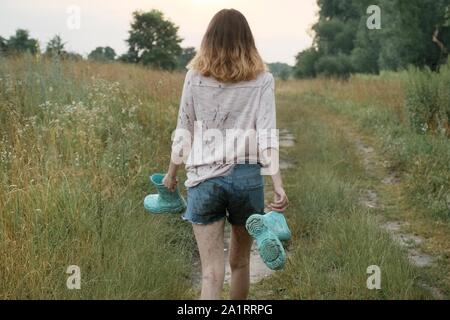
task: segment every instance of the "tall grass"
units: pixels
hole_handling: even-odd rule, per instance
[[[313,230],[320,229],[312,241],[302,240],[294,254],[290,271],[275,279],[287,287],[285,293],[281,292],[278,296],[327,298],[356,297],[380,298],[380,293],[367,292],[360,286],[363,279],[347,276],[345,272],[353,272],[361,277],[362,270],[351,261],[363,261],[366,265],[370,260],[363,252],[371,249],[374,256],[388,255],[384,262],[391,260],[389,276],[394,275],[391,279],[396,284],[385,298],[415,296],[417,292],[410,281],[415,272],[400,264],[392,263],[395,256],[400,257],[400,253],[391,247],[389,240],[372,229],[373,221],[370,216],[357,214],[362,210],[354,206],[354,187],[348,182],[358,176],[356,163],[350,166],[355,172],[346,176],[336,177],[336,173],[342,165],[353,161],[345,143],[325,132],[330,129],[315,122],[324,116],[341,118],[373,139],[387,167],[401,176],[398,195],[386,195],[390,200],[388,213],[392,219],[408,220],[412,232],[417,232],[427,238],[426,248],[440,258],[431,271],[435,282],[447,295],[450,291],[449,273],[450,213],[450,141],[443,131],[448,108],[448,97],[450,92],[448,66],[438,74],[429,74],[413,70],[397,73],[386,73],[379,76],[355,76],[347,81],[323,79],[292,81],[278,84],[280,108],[291,105],[282,121],[290,124],[297,132],[298,144],[305,148],[292,153],[304,167],[300,167],[298,172],[287,176],[288,181],[305,187],[293,187],[289,194],[295,194],[292,209],[302,213],[292,219],[302,226],[298,231],[308,235]],[[336,259],[335,252],[348,255],[349,259],[342,266],[346,271],[339,274],[348,280],[330,277],[330,269],[320,269],[322,264],[329,264]],[[424,116],[418,123],[426,124],[432,109],[439,124],[435,133],[419,131],[412,120],[422,107]],[[394,289],[400,283],[395,280],[403,277],[409,292]],[[415,91],[414,86],[419,84],[426,86],[425,92]],[[366,231],[364,238],[354,229],[355,225]],[[329,183],[326,187],[313,177],[320,177]],[[293,269],[301,268],[303,273],[295,278]],[[379,246],[373,248],[367,241],[372,238]],[[328,154],[328,161],[317,156],[321,152]],[[423,97],[432,93],[436,96],[430,100]],[[349,235],[340,237],[337,228]],[[348,295],[342,294],[341,288],[347,288]],[[337,286],[330,289],[330,281]],[[433,77],[435,81],[428,82],[428,77]],[[357,181],[365,180],[362,174]],[[320,210],[327,203],[332,205]],[[322,126],[322,130],[314,130],[318,126]],[[309,292],[304,288],[307,281]],[[336,218],[344,215],[342,221]],[[318,200],[331,199],[324,202]]]
[[[441,133],[450,137],[450,64],[441,67],[440,73],[431,72],[430,70],[420,70],[410,69],[409,76],[406,87],[406,107],[408,112],[411,125],[418,133]]]
[[[191,282],[193,241],[189,227],[176,216],[149,216],[142,208],[143,197],[150,192],[148,174],[165,169],[169,157],[170,134],[175,126],[183,74],[153,71],[130,65],[47,60],[31,57],[0,59],[0,298],[116,298],[192,298]],[[359,190],[367,179],[352,145],[337,126],[322,120],[327,113],[338,113],[351,119],[365,131],[380,139],[385,154],[396,168],[405,172],[406,198],[428,219],[449,225],[450,141],[443,135],[425,135],[410,126],[411,108],[405,108],[409,93],[403,89],[403,82],[411,77],[406,73],[375,77],[355,76],[347,81],[327,79],[285,81],[277,84],[279,127],[288,127],[298,137],[297,145],[289,153],[300,166],[284,177],[292,205],[288,215],[294,239],[287,269],[256,288],[271,291],[271,298],[419,298],[427,296],[414,284],[419,273],[409,265],[400,249],[378,228],[374,216],[359,204]],[[367,266],[377,264],[383,271],[383,291],[371,291],[365,286]],[[66,269],[70,264],[81,267],[82,290],[68,290]],[[448,112],[448,97],[443,84],[439,82],[439,118]]]
[[[381,143],[383,150],[391,163],[391,167],[405,173],[406,197],[410,204],[424,213],[424,217],[432,221],[450,221],[450,141],[445,133],[448,124],[450,88],[450,65],[446,65],[437,75],[426,71],[411,70],[400,73],[386,73],[379,76],[355,76],[348,81],[341,81],[330,79],[319,79],[308,81],[292,81],[279,84],[279,94],[292,96],[301,99],[306,95],[312,96],[319,108],[325,107],[330,111],[346,116],[360,126],[361,130],[375,135]],[[434,135],[429,128],[435,128]]]
[[[299,167],[285,175],[285,186],[290,199],[291,206],[286,213],[293,235],[289,258],[286,269],[264,282],[261,286],[265,290],[269,290],[274,297],[281,299],[412,299],[427,298],[426,294],[416,285],[417,271],[409,265],[402,250],[393,243],[388,234],[379,228],[377,219],[373,212],[362,206],[359,201],[360,191],[369,182],[353,144],[345,135],[345,131],[331,120],[324,121],[326,114],[320,100],[314,95],[307,93],[299,95],[278,96],[280,124],[289,128],[297,137],[297,147],[289,150],[288,155],[298,161]],[[368,276],[367,268],[372,265],[378,265],[381,270],[381,290],[369,290],[366,285]]]
[[[147,177],[151,172],[165,170],[171,133],[176,120],[178,93],[184,77],[180,74],[170,74],[121,65],[105,65],[86,62],[61,62],[25,57],[0,60],[0,298],[183,298],[188,294],[192,239],[188,227],[175,217],[153,217],[146,214],[142,206],[143,196],[151,191]],[[82,290],[67,290],[65,269],[70,265],[77,265],[81,268]]]

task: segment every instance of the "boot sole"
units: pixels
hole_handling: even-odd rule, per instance
[[[284,267],[286,258],[284,248],[281,242],[275,234],[269,230],[265,224],[261,215],[253,215],[248,219],[246,224],[246,228],[250,235],[256,240],[257,244],[258,251],[262,259],[266,266],[273,270],[279,270]]]

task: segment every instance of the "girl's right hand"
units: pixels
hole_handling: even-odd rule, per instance
[[[169,191],[173,192],[176,190],[177,184],[177,180],[176,176],[171,176],[167,174],[166,174],[162,181],[164,186],[168,189],[169,189]]]

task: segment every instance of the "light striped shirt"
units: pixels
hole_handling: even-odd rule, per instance
[[[255,80],[232,83],[222,83],[211,77],[205,77],[193,70],[189,70],[186,75],[182,94],[176,131],[173,138],[172,151],[172,159],[182,157],[186,164],[187,176],[186,187],[192,187],[210,178],[226,175],[236,163],[260,163],[264,166],[266,162],[261,155],[263,150],[271,148],[278,149],[278,137],[276,131],[276,112],[273,75],[268,72],[260,73]],[[246,137],[240,142],[236,140]]]

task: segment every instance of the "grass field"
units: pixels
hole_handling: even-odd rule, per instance
[[[142,205],[143,196],[151,191],[148,181],[148,174],[166,169],[169,154],[170,136],[175,124],[184,74],[153,71],[129,65],[47,61],[27,57],[0,61],[0,298],[51,298],[176,299],[197,297],[191,281],[196,253],[190,227],[176,216],[156,217],[145,214]],[[295,146],[282,154],[297,165],[283,174],[291,206],[286,214],[293,233],[286,269],[252,287],[251,296],[260,299],[425,299],[434,297],[423,284],[437,288],[447,297],[450,292],[449,259],[450,255],[449,204],[450,144],[446,135],[417,132],[410,124],[405,104],[405,80],[411,75],[404,73],[369,77],[357,76],[345,82],[325,79],[277,82],[278,126],[291,131],[297,140]],[[380,219],[408,221],[408,230],[426,239],[420,249],[436,257],[435,263],[422,269],[409,263],[406,249],[392,239],[392,235],[380,227]],[[368,174],[351,134],[372,143],[380,160],[389,162],[388,170],[396,170],[402,180],[393,187],[379,184],[383,168]],[[82,290],[67,290],[65,269],[70,265],[81,266]],[[382,273],[381,290],[367,290],[367,266],[378,265]],[[376,189],[384,206],[369,209],[361,203],[361,192],[368,188]]]
[[[151,217],[144,212],[142,204],[144,195],[150,192],[148,177],[151,173],[165,169],[171,132],[174,127],[181,76],[147,71],[127,66],[93,64],[80,62],[36,61],[28,59],[0,61],[0,133],[1,137],[0,192],[0,298],[182,298],[190,293],[190,268],[193,250],[190,230],[187,225],[171,217]],[[82,290],[66,290],[66,268],[70,265],[77,265],[81,268]]]

